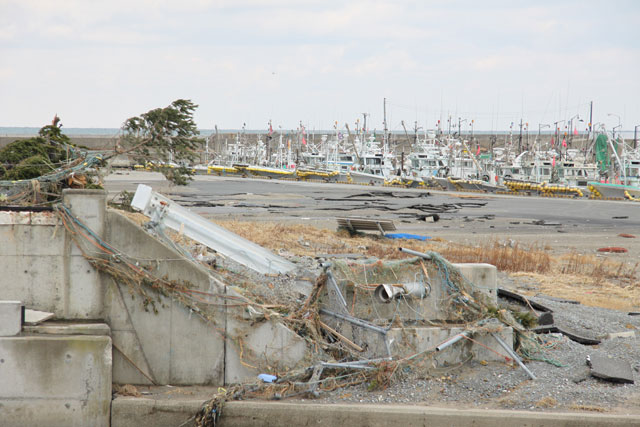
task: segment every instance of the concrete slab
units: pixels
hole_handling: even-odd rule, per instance
[[[22,336],[0,338],[0,423],[4,426],[34,426],[38,425],[55,426],[109,426],[111,395],[111,339],[107,336]]]
[[[633,371],[629,362],[623,360],[610,358],[605,356],[597,355],[589,355],[588,363],[591,368],[591,375],[595,377],[613,382],[634,384],[634,380]]]

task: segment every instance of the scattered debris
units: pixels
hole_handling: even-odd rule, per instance
[[[627,219],[630,217],[626,216],[613,216],[612,219]]]
[[[142,395],[134,385],[128,384],[122,385],[114,384],[113,387],[113,392],[119,394],[117,395],[124,396],[141,397]]]
[[[581,344],[586,345],[597,345],[601,343],[601,340],[584,337],[563,327],[561,328],[555,325],[544,325],[534,328],[532,328],[531,331],[539,334],[546,333],[560,333],[566,336],[570,339]]]
[[[535,220],[528,224],[534,225],[549,226],[562,226],[562,224],[561,223],[553,222],[548,222],[545,220]]]
[[[272,383],[277,380],[277,376],[272,375],[268,374],[259,374],[258,377],[262,382],[267,383]]]
[[[348,230],[351,235],[356,234],[358,230],[366,230],[379,231],[384,236],[386,231],[395,231],[396,228],[392,220],[373,220],[365,218],[349,217],[343,218],[336,218],[339,227]]]
[[[621,332],[611,333],[607,334],[607,339],[624,338],[635,338],[635,332],[633,331],[623,331],[625,332]]]
[[[636,236],[631,234],[623,233],[618,234],[619,237],[628,238],[636,238]]]
[[[497,293],[498,297],[500,297],[511,300],[519,302],[532,308],[539,311],[552,313],[553,311],[549,308],[543,305],[536,302],[532,301],[525,297],[516,293],[502,288],[498,288]]]
[[[619,247],[604,247],[602,248],[598,248],[597,250],[598,252],[609,253],[626,253],[629,251],[625,248]]]
[[[595,355],[587,356],[587,364],[591,369],[591,375],[612,382],[634,384],[633,372],[630,363],[624,360],[614,359],[605,356]]]
[[[414,240],[425,241],[431,239],[431,237],[429,236],[425,236],[412,234],[404,233],[387,233],[389,234],[385,234],[385,237],[392,239],[405,239]]]

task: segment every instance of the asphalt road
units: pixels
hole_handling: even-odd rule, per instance
[[[640,204],[627,201],[601,201],[582,199],[547,198],[435,191],[429,190],[257,179],[198,176],[186,187],[169,186],[158,174],[139,172],[125,172],[120,175],[110,175],[106,181],[106,187],[113,195],[122,190],[134,191],[138,183],[144,183],[169,196],[177,202],[210,219],[228,219],[301,223],[332,229],[336,227],[335,217],[358,217],[393,220],[399,232],[426,235],[470,243],[489,238],[508,238],[531,243],[536,242],[561,250],[581,250],[590,251],[603,246],[623,246],[631,252],[621,257],[640,258],[640,239],[624,238],[618,234],[640,234]],[[435,222],[420,220],[426,215],[437,212],[441,219]]]

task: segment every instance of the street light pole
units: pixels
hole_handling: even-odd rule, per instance
[[[539,128],[538,137],[536,139],[536,145],[539,139],[540,141],[541,137],[541,129],[544,128],[550,128],[551,125],[549,124],[539,124]],[[539,145],[538,148],[539,150]]]
[[[609,113],[606,115],[610,116],[614,116],[618,118],[618,126],[614,127],[613,128],[613,134],[612,136],[615,141],[615,129],[621,127],[621,117],[617,114],[613,113]]]

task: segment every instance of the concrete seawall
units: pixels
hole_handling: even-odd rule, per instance
[[[438,408],[426,406],[394,405],[358,405],[302,403],[280,403],[261,401],[232,401],[225,404],[220,421],[221,426],[247,427],[314,426],[382,427],[392,425],[400,426],[459,427],[510,427],[514,426],[579,427],[640,426],[640,421],[636,416],[624,415],[569,413],[556,413],[520,411]],[[198,400],[157,400],[141,398],[120,398],[114,400],[112,404],[112,427],[136,427],[140,425],[152,425],[160,427],[181,425],[192,426],[192,422],[183,424],[200,409],[202,402]]]

